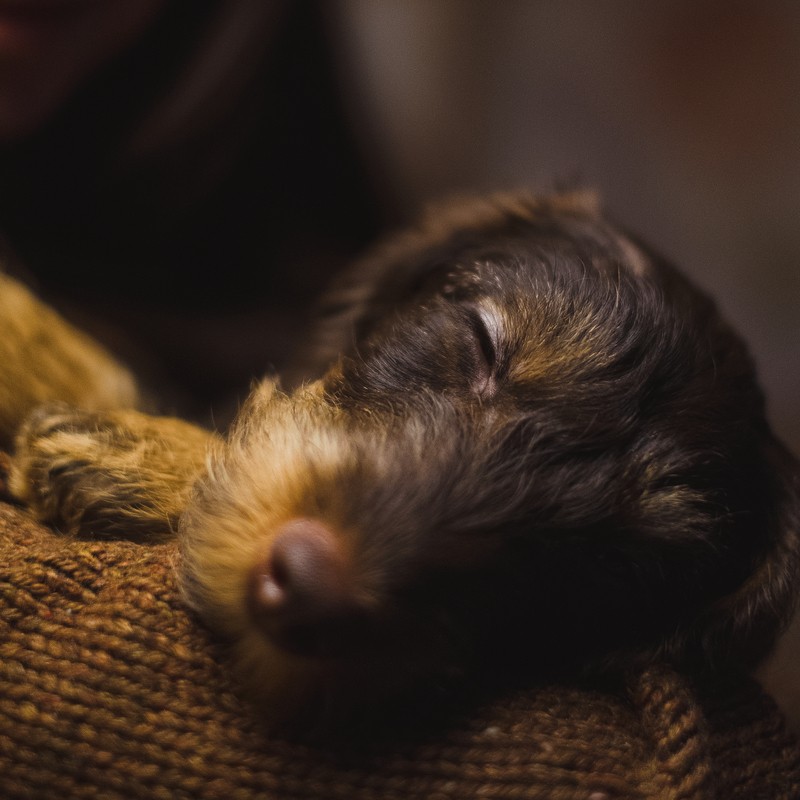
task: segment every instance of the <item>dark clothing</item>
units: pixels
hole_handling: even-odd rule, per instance
[[[185,131],[181,138],[145,155],[127,152],[129,137],[179,73],[217,6],[213,1],[171,4],[146,36],[81,90],[48,126],[20,144],[0,151],[0,231],[45,298],[81,317],[80,322],[97,330],[111,326],[124,330],[121,349],[156,354],[151,366],[158,381],[167,377],[202,407],[234,390],[246,387],[251,378],[282,363],[315,296],[335,271],[377,233],[382,215],[340,101],[320,8],[314,3],[291,3],[252,65],[240,95],[225,114]],[[225,106],[231,98],[215,98]]]

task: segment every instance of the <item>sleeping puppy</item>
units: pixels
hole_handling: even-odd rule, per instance
[[[358,705],[375,708],[414,689],[448,687],[463,676],[560,674],[658,658],[705,667],[754,666],[769,649],[792,609],[797,568],[798,464],[770,431],[748,351],[708,298],[643,244],[604,219],[593,196],[581,194],[539,198],[517,194],[453,204],[430,213],[417,227],[390,240],[353,268],[333,290],[291,392],[283,392],[272,378],[255,387],[225,438],[176,420],[149,417],[131,409],[129,377],[84,344],[69,356],[97,385],[126,387],[118,402],[80,387],[39,391],[34,402],[65,399],[84,408],[45,405],[29,415],[17,434],[11,489],[45,521],[79,535],[153,537],[178,532],[182,554],[178,575],[187,601],[209,625],[230,640],[246,690],[278,718],[302,713],[349,714]],[[61,330],[45,347],[65,352],[73,334]],[[5,384],[28,380],[25,366],[9,370]]]

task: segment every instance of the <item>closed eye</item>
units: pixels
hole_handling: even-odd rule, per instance
[[[482,398],[492,398],[498,389],[497,374],[498,350],[501,331],[501,322],[492,311],[482,306],[472,306],[467,309],[467,318],[472,334],[472,343],[474,351],[475,372],[472,381],[473,391]]]

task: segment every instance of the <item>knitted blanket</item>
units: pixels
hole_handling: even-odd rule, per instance
[[[617,798],[770,798],[800,798],[800,747],[786,732],[774,704],[747,678],[733,678],[703,687],[662,665],[639,673],[618,694],[573,686],[543,686],[488,701],[453,719],[451,725],[392,738],[391,728],[369,742],[332,746],[295,742],[266,733],[257,714],[237,697],[222,644],[215,642],[180,603],[173,576],[176,546],[68,540],[30,521],[23,511],[0,503],[0,798],[89,798],[226,798],[285,798],[333,800],[444,800],[448,798],[545,798],[552,800],[613,800]]]

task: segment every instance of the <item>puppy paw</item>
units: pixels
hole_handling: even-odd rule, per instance
[[[151,417],[132,411],[96,413],[77,410],[61,404],[40,407],[30,415],[19,432],[9,483],[11,493],[29,506],[38,518],[66,533],[97,537],[151,538],[170,536],[185,505],[192,483],[202,468],[208,433],[176,419]]]

